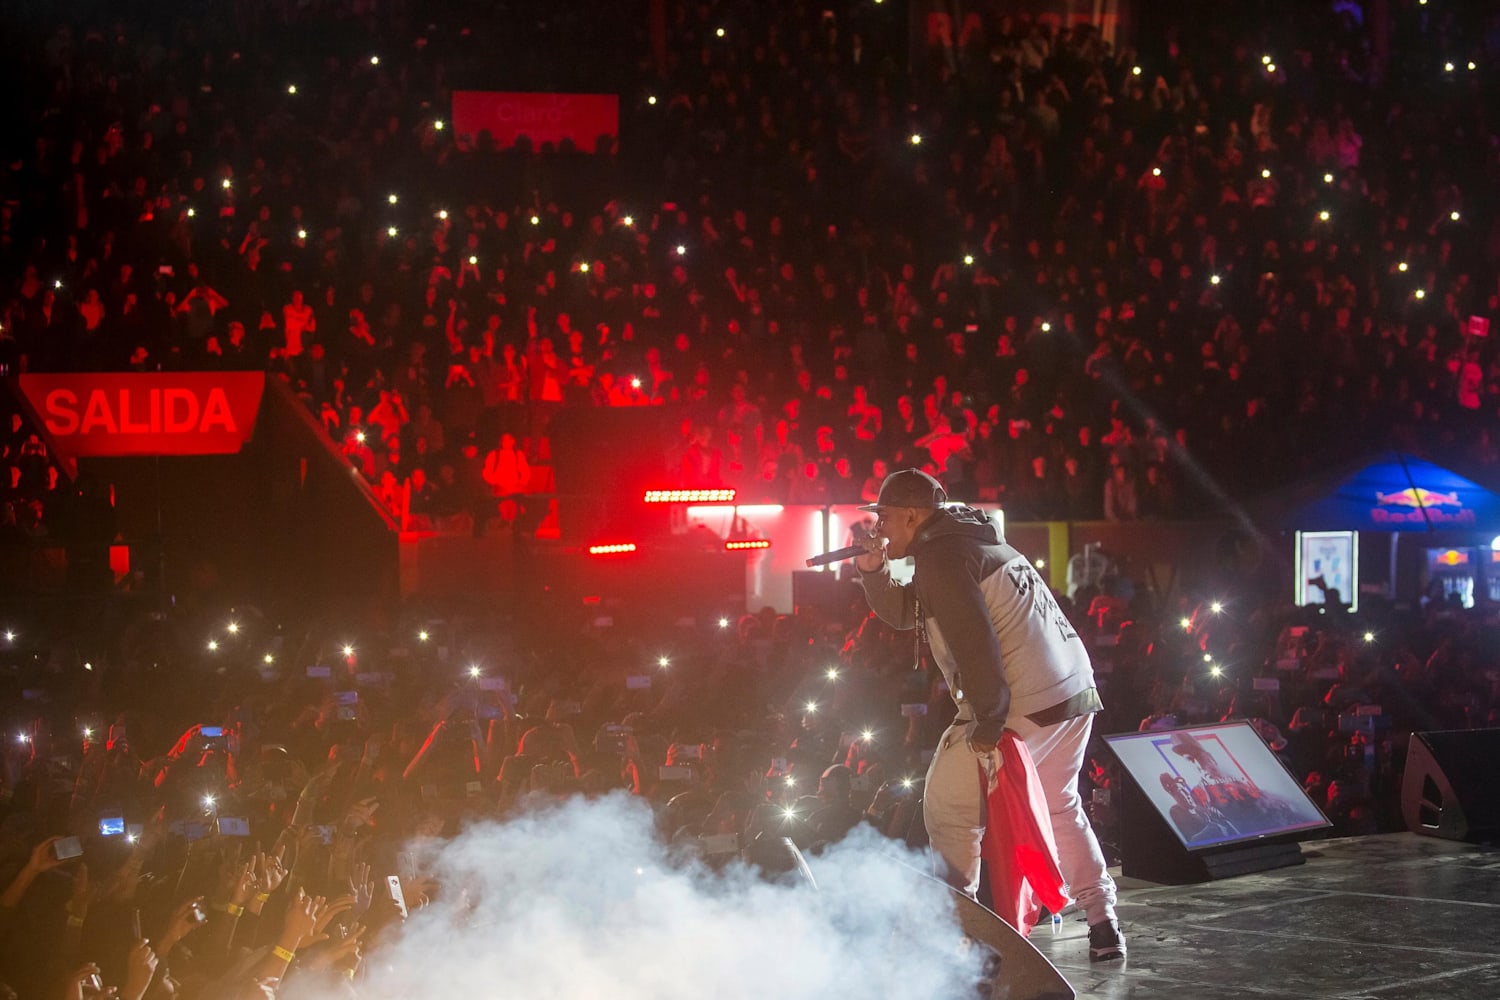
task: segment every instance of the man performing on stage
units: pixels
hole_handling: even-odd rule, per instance
[[[917,469],[905,469],[885,478],[876,503],[861,508],[879,514],[876,528],[856,562],[869,605],[879,617],[898,629],[917,629],[945,677],[959,713],[941,739],[928,771],[924,805],[925,824],[947,881],[972,897],[978,886],[986,804],[976,769],[1000,765],[996,744],[1007,727],[1026,743],[1045,791],[1061,869],[1071,895],[1088,916],[1091,961],[1122,959],[1127,948],[1115,913],[1116,889],[1080,801],[1077,785],[1094,713],[1102,708],[1086,649],[1036,570],[1023,555],[1003,540],[981,510],[949,503],[940,482]],[[913,582],[904,586],[891,578],[887,558],[914,558]]]

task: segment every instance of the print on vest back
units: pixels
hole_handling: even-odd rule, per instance
[[[1065,642],[1079,637],[1061,610],[1050,590],[1033,566],[1023,560],[1018,560],[1006,568],[1007,576],[1023,599],[1030,596],[1033,612],[1058,629],[1061,639]]]

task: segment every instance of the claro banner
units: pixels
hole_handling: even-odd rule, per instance
[[[481,132],[489,131],[497,148],[511,147],[521,135],[527,136],[534,148],[544,143],[556,144],[567,138],[582,152],[595,152],[600,136],[607,136],[612,142],[618,138],[619,126],[618,99],[617,95],[476,91],[456,91],[452,94],[454,131],[461,145],[471,149]]]
[[[237,453],[252,435],[264,388],[263,372],[218,372],[214,373],[32,374],[18,376],[20,391],[45,428],[60,459],[70,460],[82,457],[145,455],[196,455]]]

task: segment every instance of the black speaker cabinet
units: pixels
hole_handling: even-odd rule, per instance
[[[1465,841],[1491,841],[1500,836],[1500,729],[1419,732],[1413,733],[1408,749],[1402,788],[1402,812],[1409,829],[1415,833],[1447,839]]]

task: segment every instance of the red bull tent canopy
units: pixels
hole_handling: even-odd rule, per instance
[[[1344,466],[1250,503],[1250,518],[1263,526],[1308,531],[1352,530],[1397,532],[1456,531],[1500,531],[1500,495],[1439,465],[1407,455],[1387,454],[1375,459]]]

